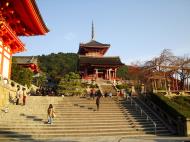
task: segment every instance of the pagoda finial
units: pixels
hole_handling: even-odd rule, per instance
[[[94,39],[94,25],[92,20],[92,34],[91,37],[93,41]]]

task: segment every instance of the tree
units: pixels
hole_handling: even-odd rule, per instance
[[[46,55],[38,56],[38,64],[40,68],[40,70],[46,74],[48,82],[48,84],[54,84],[54,88],[57,88],[57,85],[60,80],[64,75],[69,73],[70,72],[76,72],[77,70],[78,59],[78,55],[74,53],[63,53],[61,52],[57,54],[53,53],[50,53],[52,54]]]
[[[78,55],[74,53],[61,53],[61,52],[57,54],[52,53],[48,55],[46,55],[38,56],[38,63],[41,70],[47,74],[47,76],[55,80],[56,80],[57,77],[61,77],[70,72],[76,72],[77,68],[78,59]]]
[[[33,76],[33,72],[27,68],[22,67],[14,63],[13,62],[12,67],[11,79],[15,81],[16,82],[20,83],[22,85],[27,85],[29,87],[32,83]]]
[[[121,78],[125,80],[127,79],[128,68],[125,64],[124,66],[121,66],[117,71],[117,77]]]
[[[161,53],[159,57],[154,58],[151,60],[145,63],[144,67],[146,70],[146,75],[144,76],[148,75],[147,78],[150,77],[157,78],[157,80],[160,79],[160,80],[163,79],[165,80],[165,87],[167,90],[168,85],[166,85],[172,83],[172,87],[176,90],[180,89],[183,90],[185,89],[185,84],[187,85],[189,84],[184,82],[187,80],[187,83],[190,77],[190,58],[187,56],[182,57],[174,56],[172,52],[168,49],[164,49]]]
[[[47,81],[46,74],[44,73],[38,73],[38,74],[34,76],[33,82],[36,86],[41,87],[46,85]]]
[[[73,72],[71,72],[67,74],[62,78],[61,79],[58,85],[58,92],[59,94],[70,95],[68,96],[73,95],[80,95],[84,93],[84,91],[85,91],[81,82],[80,75]]]

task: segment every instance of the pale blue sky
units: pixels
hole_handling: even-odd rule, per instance
[[[106,56],[120,56],[122,62],[128,64],[132,62],[149,60],[156,56],[158,56],[163,49],[171,49],[175,55],[179,55],[190,54],[190,0],[36,0],[37,4],[40,10],[42,16],[50,32],[44,36],[26,37],[20,39],[26,44],[27,51],[22,53],[16,54],[14,55],[38,55],[62,52],[66,53],[70,52],[77,53],[80,42],[88,42],[91,38],[91,26],[92,20],[94,21],[95,31],[95,40],[102,43],[112,44],[110,48],[106,54]]]

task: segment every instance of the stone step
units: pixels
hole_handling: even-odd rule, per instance
[[[62,122],[63,123],[56,123],[54,122],[51,126],[52,128],[56,127],[54,128],[70,127],[77,126],[75,127],[82,126],[95,126],[99,127],[104,126],[118,126],[122,127],[123,126],[134,127],[134,124],[133,123],[121,122],[113,122],[115,123],[109,122],[83,122],[82,124],[78,122],[68,123],[66,123],[66,124]],[[0,122],[0,128],[13,128],[17,127],[15,128],[36,127],[46,127],[50,128],[49,127],[48,125],[44,125],[46,122],[37,124],[31,123],[19,123],[19,126],[17,123],[5,124],[1,124]],[[144,125],[144,126],[139,124],[135,124],[135,127],[151,127],[155,125],[149,123],[149,124]],[[163,127],[163,125],[159,125],[156,127]]]
[[[12,139],[11,140],[19,139],[20,140],[25,140],[23,141],[28,140],[28,141],[30,140],[32,141],[37,140],[37,141],[41,139],[52,139],[57,138],[55,139],[61,138],[59,139],[64,138],[67,136],[68,137],[82,137],[99,136],[120,136],[118,135],[124,136],[128,135],[129,136],[154,136],[154,134],[147,134],[143,132],[120,132],[116,131],[118,132],[108,132],[110,133],[105,132],[97,133],[98,132],[90,133],[71,133],[55,134],[34,134],[30,135],[22,134],[7,134],[1,135],[0,140],[1,141],[8,140]]]
[[[90,128],[86,128],[82,129],[83,128],[77,128],[73,129],[73,128],[71,129],[66,128],[58,130],[44,129],[45,130],[39,129],[30,129],[30,131],[26,131],[25,129],[20,129],[16,130],[17,133],[28,134],[40,134],[38,133],[47,134],[58,134],[75,133],[99,133],[104,132],[102,133],[119,132],[127,132],[125,133],[131,132],[135,133],[142,132],[149,133],[153,132],[154,134],[154,128],[140,128],[136,129],[130,128],[96,128],[98,129],[92,128],[94,129]],[[1,132],[0,130],[0,135],[6,134],[10,134],[14,132],[13,130],[2,130]],[[163,130],[157,130],[157,133],[163,132],[167,132],[169,131]]]

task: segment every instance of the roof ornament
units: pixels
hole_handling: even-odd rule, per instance
[[[92,33],[91,37],[92,39],[90,40],[94,40],[94,24],[92,19]]]

